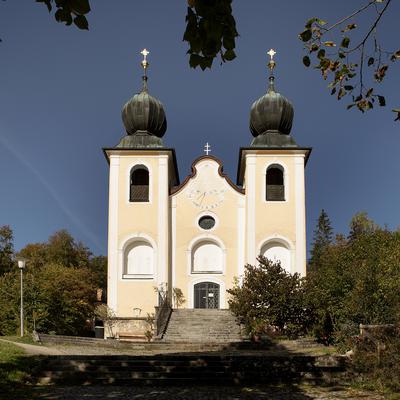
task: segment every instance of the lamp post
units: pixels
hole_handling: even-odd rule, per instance
[[[23,293],[23,272],[25,268],[26,262],[27,261],[23,258],[17,258],[18,266],[20,270],[20,331],[21,329],[20,336],[23,337],[24,335],[24,314]]]

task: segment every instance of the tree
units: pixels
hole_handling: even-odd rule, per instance
[[[342,235],[338,241],[328,246],[322,254],[319,261],[318,267],[307,275],[307,298],[311,307],[316,311],[316,324],[321,326],[327,314],[331,318],[334,331],[340,333],[345,325],[353,326],[355,334],[359,324],[380,324],[400,322],[400,232],[393,232],[379,227],[372,221],[366,217],[366,213],[359,213],[352,218],[354,230],[346,241]]]
[[[79,267],[88,266],[89,259],[91,252],[81,242],[76,242],[69,232],[65,230],[60,230],[49,237],[46,247],[46,261],[65,266],[72,266]]]
[[[188,4],[186,20],[187,24],[183,38],[189,45],[189,63],[192,68],[199,66],[203,70],[211,67],[214,59],[220,56],[221,62],[231,61],[236,57],[235,50],[235,40],[239,35],[236,29],[236,23],[232,13],[232,0],[188,0]]]
[[[85,16],[87,14],[90,12],[90,5],[88,0],[35,0],[40,3],[44,3],[47,7],[49,13],[53,10],[53,3],[57,9],[54,15],[57,22],[65,23],[67,25],[76,25],[79,29],[88,30],[89,26],[88,22]]]
[[[314,231],[314,236],[312,245],[310,262],[309,263],[310,269],[314,269],[317,268],[321,255],[325,248],[332,243],[333,232],[330,220],[327,214],[323,208],[318,219],[317,225]]]
[[[324,20],[315,17],[308,20],[303,31],[299,35],[306,53],[303,58],[303,62],[306,67],[311,66],[311,58],[315,56],[315,68],[320,70],[324,79],[332,77],[329,87],[332,95],[336,94],[339,101],[347,95],[352,96],[352,102],[346,107],[349,109],[354,107],[364,112],[373,108],[376,101],[381,107],[386,105],[385,97],[377,92],[372,84],[367,84],[365,77],[366,68],[371,71],[371,78],[377,83],[381,83],[387,74],[390,64],[400,59],[400,49],[386,49],[379,39],[378,29],[393,0],[366,0],[365,4],[348,15],[329,25]],[[214,60],[219,57],[222,63],[235,59],[236,39],[239,35],[232,9],[232,0],[187,0],[188,5],[186,19],[186,28],[182,39],[189,44],[189,65],[193,68],[199,67],[203,70],[211,68]],[[73,24],[80,29],[89,30],[89,25],[86,15],[91,11],[89,0],[36,0],[37,2],[45,4],[50,14],[55,9],[54,18],[59,22],[69,25]],[[376,16],[360,39],[354,45],[350,35],[359,28],[356,18],[367,12],[375,12]],[[400,108],[392,108],[396,115],[395,121],[400,121]],[[340,34],[340,39],[328,37],[329,35]],[[356,77],[359,81],[354,83]]]
[[[378,33],[379,26],[382,22],[384,14],[388,12],[392,0],[367,0],[363,6],[336,22],[329,25],[326,21],[316,17],[308,20],[303,31],[299,35],[300,40],[304,43],[305,54],[302,61],[306,67],[311,67],[311,58],[314,57],[314,67],[321,71],[323,79],[332,79],[328,86],[331,91],[331,95],[336,95],[339,101],[346,96],[351,96],[352,102],[346,107],[349,109],[355,106],[359,111],[364,112],[373,109],[375,101],[381,106],[386,106],[386,99],[382,94],[377,92],[373,85],[381,83],[387,74],[390,64],[400,60],[400,49],[386,49]],[[360,38],[353,43],[351,35],[359,29],[356,18],[365,13],[371,13],[376,16]],[[395,120],[400,120],[400,108],[396,108],[392,110],[397,115]],[[370,75],[375,84],[367,83],[366,73]],[[334,36],[339,34],[339,38]]]
[[[13,243],[13,233],[11,228],[7,225],[0,227],[0,275],[1,275],[12,270],[14,265],[14,261],[13,256],[14,252]]]
[[[48,264],[38,269],[31,268],[28,263],[24,275],[24,294],[25,326],[27,331],[32,331],[34,324],[38,331],[46,333],[53,332],[60,334],[75,335],[84,334],[88,329],[87,322],[93,318],[96,299],[96,286],[92,275],[88,269],[84,268],[67,267],[55,264]],[[0,277],[0,335],[15,334],[19,325],[19,271],[13,271]]]
[[[309,310],[305,307],[304,296],[305,295],[303,281],[297,273],[292,275],[284,270],[281,266],[279,262],[272,262],[263,257],[259,257],[259,266],[246,265],[242,284],[236,281],[234,287],[227,291],[231,296],[228,302],[231,310],[237,317],[247,328],[250,333],[255,333],[261,328],[269,326],[277,328],[281,333],[285,333],[289,335],[296,335],[305,331],[309,320],[310,314]]]
[[[351,220],[350,225],[349,240],[353,240],[363,234],[369,234],[375,232],[379,228],[372,220],[368,218],[368,214],[365,212],[359,212],[353,216]]]
[[[102,291],[105,291],[107,287],[107,257],[103,256],[95,256],[95,257],[90,258],[88,267],[90,271],[94,274],[95,281],[98,287],[99,288],[104,290]]]

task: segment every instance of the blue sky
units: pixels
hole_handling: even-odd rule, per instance
[[[307,230],[309,243],[320,209],[325,208],[336,232],[346,232],[351,216],[358,211],[365,211],[378,223],[394,229],[400,225],[400,165],[399,160],[400,124],[393,122],[392,106],[399,106],[399,66],[393,66],[381,90],[390,106],[363,115],[355,110],[346,111],[345,104],[330,96],[323,81],[316,72],[302,66],[302,45],[297,36],[309,17],[316,16],[334,22],[366,1],[348,1],[282,0],[278,2],[255,0],[248,2],[234,0],[233,5],[240,35],[237,44],[238,59],[221,67],[217,61],[210,72],[189,69],[186,55],[187,45],[181,41],[185,27],[186,0],[127,1],[91,0],[92,11],[89,15],[90,31],[86,32],[58,24],[42,5],[30,0],[0,2],[0,113],[0,225],[9,224],[14,230],[16,250],[28,243],[44,241],[57,230],[64,228],[98,254],[106,254],[107,236],[108,166],[100,149],[116,145],[124,133],[120,112],[124,104],[141,86],[140,50],[145,47],[150,50],[149,91],[163,102],[169,126],[163,142],[176,149],[181,180],[190,172],[191,161],[203,153],[203,146],[208,141],[212,147],[212,154],[221,159],[228,174],[235,180],[239,148],[250,144],[252,138],[248,127],[250,104],[264,93],[267,85],[266,52],[272,47],[277,50],[276,88],[294,103],[295,116],[292,134],[300,145],[314,147],[306,170],[307,210]],[[400,3],[395,1],[379,32],[388,48],[398,49],[399,25],[395,19],[400,10]]]

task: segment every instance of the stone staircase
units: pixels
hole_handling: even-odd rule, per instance
[[[194,354],[184,354],[145,356],[48,356],[41,359],[41,363],[33,374],[35,381],[41,384],[108,385],[182,385],[221,384],[227,385],[245,383],[290,383],[301,382],[326,384],[345,383],[347,378],[346,367],[346,361],[343,357],[325,356],[288,355],[264,355],[257,352],[251,355]]]
[[[162,340],[166,342],[195,343],[195,342],[210,343],[227,343],[238,342],[242,340],[240,328],[234,316],[229,310],[215,309],[173,309],[167,329]]]

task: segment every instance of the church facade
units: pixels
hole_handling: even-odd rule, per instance
[[[157,289],[171,294],[179,288],[186,300],[182,308],[229,308],[226,290],[232,287],[235,279],[243,276],[245,264],[256,264],[258,254],[279,262],[288,272],[306,275],[305,191],[304,171],[311,149],[298,146],[290,134],[293,118],[293,108],[290,102],[275,90],[273,71],[275,63],[271,58],[269,65],[271,72],[267,93],[251,105],[250,129],[254,138],[249,146],[240,148],[236,184],[223,171],[222,162],[209,154],[193,161],[191,174],[180,182],[174,149],[163,147],[162,138],[166,131],[166,116],[161,102],[147,92],[147,65],[146,54],[142,64],[144,68],[143,89],[126,103],[122,111],[126,134],[116,147],[103,149],[110,166],[109,181],[108,284],[108,304],[118,317],[125,318],[152,313],[159,300]]]

